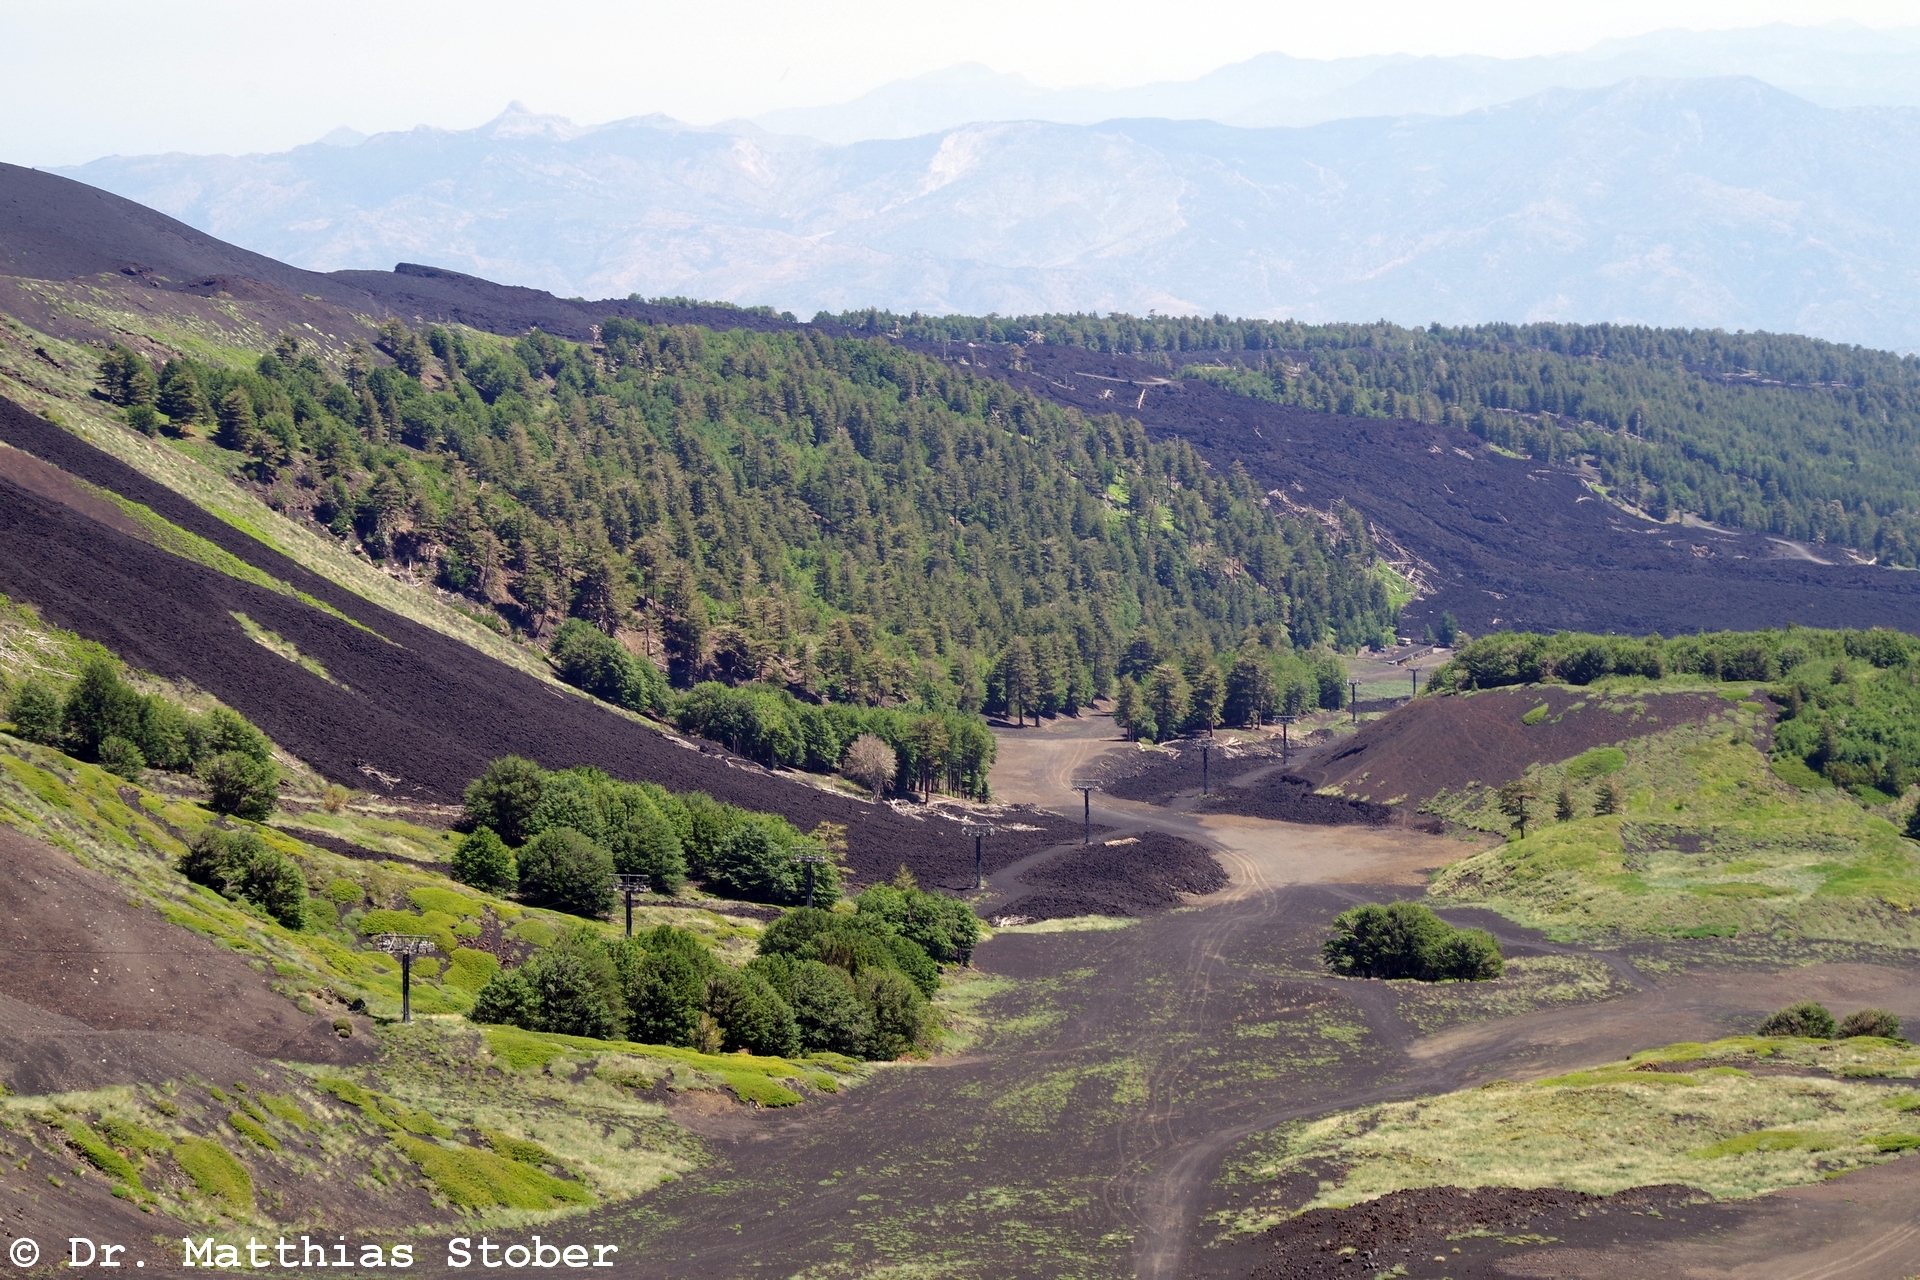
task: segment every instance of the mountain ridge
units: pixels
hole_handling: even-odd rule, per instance
[[[690,295],[785,305],[801,315],[868,306],[965,314],[1149,310],[1313,319],[1385,314],[1407,322],[1552,319],[1792,331],[1893,349],[1920,348],[1920,315],[1905,284],[1920,279],[1920,258],[1902,230],[1918,184],[1904,158],[1920,138],[1920,108],[1823,108],[1751,79],[1628,82],[1598,90],[1558,90],[1453,117],[1343,120],[1306,129],[1245,129],[1199,121],[1108,121],[1093,127],[1006,122],[838,148],[738,125],[707,129],[644,118],[581,129],[529,112],[509,113],[476,130],[387,133],[350,148],[313,145],[273,156],[116,158],[65,171],[234,241],[315,269],[365,268],[425,257],[466,273],[568,295]]]

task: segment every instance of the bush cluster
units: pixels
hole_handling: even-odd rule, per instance
[[[1497,941],[1486,930],[1457,928],[1446,923],[1423,904],[1403,901],[1385,905],[1367,904],[1343,912],[1333,920],[1333,933],[1321,947],[1326,968],[1343,976],[1390,979],[1412,978],[1426,981],[1494,979],[1502,975],[1503,960]]]
[[[702,793],[674,794],[652,783],[623,784],[590,767],[549,771],[522,757],[496,758],[466,790],[466,819],[472,830],[453,856],[452,873],[461,882],[494,892],[516,891],[528,903],[589,917],[605,916],[614,906],[608,879],[615,873],[645,875],[656,892],[676,892],[690,874],[703,879],[712,891],[746,900],[788,905],[805,901],[806,871],[795,855],[819,848],[778,815],[757,813],[721,803]],[[816,901],[831,902],[839,896],[838,872],[830,861],[814,867]]]
[[[823,1051],[884,1060],[927,1046],[938,1023],[927,1000],[938,984],[939,962],[923,937],[950,962],[964,961],[978,936],[978,924],[963,905],[909,887],[870,889],[851,912],[800,908],[777,920],[762,937],[759,956],[741,969],[727,966],[693,933],[664,925],[630,939],[610,940],[582,927],[516,969],[500,972],[482,989],[470,1016],[476,1021],[606,1039],[619,1038],[719,1052],[739,1050],[776,1057]]]
[[[7,710],[17,736],[67,751],[135,782],[146,768],[198,775],[211,788],[210,806],[217,811],[257,821],[266,819],[276,806],[279,774],[268,738],[244,718],[223,706],[197,716],[163,695],[141,695],[122,678],[111,659],[91,658],[64,695],[43,679],[29,676],[13,693]]]
[[[1783,1008],[1768,1016],[1757,1029],[1758,1034],[1766,1036],[1786,1036],[1828,1040],[1868,1037],[1901,1039],[1901,1021],[1897,1015],[1885,1009],[1870,1008],[1857,1011],[1837,1022],[1826,1006],[1814,1001],[1804,1001]]]
[[[306,922],[307,887],[303,873],[293,859],[269,846],[253,831],[208,827],[194,837],[179,867],[189,880],[206,886],[228,898],[253,903],[287,928],[300,929]]]
[[[1336,710],[1346,705],[1348,689],[1344,665],[1330,650],[1302,651],[1269,648],[1252,639],[1235,651],[1217,654],[1198,644],[1177,654],[1138,634],[1123,655],[1114,708],[1115,724],[1132,738],[1160,742],[1184,733],[1203,732],[1223,724],[1238,727],[1258,727],[1281,715],[1301,715],[1317,710]]]
[[[941,790],[984,799],[988,793],[987,776],[995,755],[995,741],[979,716],[957,711],[922,711],[803,702],[788,691],[759,683],[734,687],[711,681],[699,683],[678,700],[673,716],[680,729],[727,745],[740,754],[769,765],[827,773],[840,766],[850,745],[868,733],[883,741],[895,754],[895,778],[907,788],[926,791]]]

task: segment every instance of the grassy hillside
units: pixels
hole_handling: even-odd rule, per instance
[[[1906,947],[1920,946],[1913,908],[1920,903],[1920,848],[1893,824],[1832,787],[1801,788],[1779,778],[1758,746],[1768,720],[1759,703],[1743,700],[1713,720],[1602,748],[1528,770],[1530,823],[1523,839],[1497,793],[1481,786],[1439,796],[1425,807],[1464,825],[1515,835],[1509,842],[1452,865],[1437,875],[1431,892],[1454,902],[1485,905],[1561,939],[1651,934],[1686,936],[1779,935]],[[1632,691],[1596,694],[1631,704]],[[1563,791],[1572,817],[1555,817]]]
[[[1920,549],[1920,360],[1792,335],[1559,324],[1408,328],[1385,323],[1320,325],[1215,318],[1060,315],[997,318],[899,316],[857,311],[836,318],[861,330],[920,338],[1052,343],[1147,356],[1262,399],[1332,413],[1454,422],[1503,447],[1547,462],[1587,458],[1610,493],[1661,519],[1687,512],[1724,525],[1858,548],[1884,562],[1912,567]]]
[[[1675,1044],[1597,1067],[1520,1085],[1503,1081],[1455,1093],[1359,1109],[1283,1128],[1255,1140],[1230,1167],[1226,1181],[1244,1188],[1252,1204],[1221,1219],[1233,1231],[1256,1231],[1302,1208],[1346,1205],[1407,1188],[1435,1186],[1558,1187],[1598,1194],[1667,1183],[1695,1187],[1717,1198],[1742,1198],[1816,1181],[1920,1147],[1920,1094],[1848,1079],[1859,1076],[1912,1078],[1920,1069],[1920,1053],[1903,1043],[1870,1037],[1836,1042],[1741,1036],[1708,1044]],[[1296,1186],[1308,1172],[1324,1179],[1302,1205]]]

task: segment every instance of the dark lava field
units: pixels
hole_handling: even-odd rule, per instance
[[[1572,470],[1503,456],[1468,432],[1440,425],[1319,413],[1253,400],[1196,379],[1168,380],[1165,369],[1128,357],[1038,345],[1021,348],[968,348],[971,369],[1088,413],[1118,412],[1139,419],[1154,438],[1183,438],[1219,470],[1240,461],[1263,488],[1324,512],[1341,500],[1353,506],[1420,565],[1431,589],[1405,611],[1402,634],[1415,634],[1448,611],[1471,633],[1511,630],[1674,634],[1785,625],[1920,628],[1920,574],[1869,566],[1817,563],[1762,535],[1648,522],[1595,497]],[[917,348],[957,360],[936,343]]]

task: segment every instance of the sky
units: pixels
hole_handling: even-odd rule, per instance
[[[1920,0],[1619,0],[1578,6],[1561,0],[1372,0],[1366,5],[1329,5],[1323,0],[975,0],[963,6],[853,0],[671,0],[463,0],[458,4],[386,0],[245,0],[0,0],[0,41],[9,71],[0,81],[0,160],[34,166],[74,164],[110,154],[271,152],[316,139],[342,124],[368,133],[426,125],[467,129],[496,116],[510,100],[586,123],[660,112],[695,124],[847,100],[886,82],[973,61],[1049,86],[1130,85],[1192,77],[1269,50],[1320,58],[1380,53],[1524,55],[1571,51],[1608,39],[1670,28],[1712,29],[1849,20],[1870,27],[1920,25]]]

